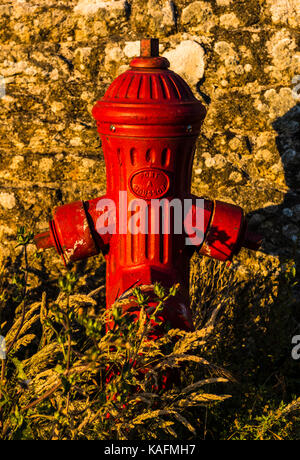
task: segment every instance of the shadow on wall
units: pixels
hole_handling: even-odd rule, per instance
[[[248,217],[251,230],[256,231],[263,235],[264,241],[261,250],[267,254],[278,256],[282,262],[293,259],[298,269],[297,273],[300,274],[300,164],[300,104],[297,104],[283,116],[279,118],[272,124],[277,133],[276,143],[281,159],[284,170],[286,186],[289,187],[282,203],[278,205],[270,206],[252,212]]]

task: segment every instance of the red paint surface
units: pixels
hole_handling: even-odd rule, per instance
[[[153,207],[149,200],[161,198],[171,201],[176,198],[182,201],[187,198],[191,199],[190,213],[195,217],[197,210],[196,197],[190,194],[192,170],[195,145],[206,111],[202,103],[195,98],[191,90],[181,77],[168,69],[168,61],[155,55],[157,46],[152,47],[145,43],[142,52],[143,56],[132,60],[130,69],[113,81],[103,97],[93,108],[93,114],[101,137],[106,166],[107,188],[105,198],[113,200],[116,206],[116,224],[119,229],[119,208],[127,209],[126,203],[119,203],[119,191],[127,192],[128,201],[141,198],[147,201],[150,211]],[[153,222],[148,225],[149,234],[132,234],[128,231],[123,234],[103,235],[96,223],[101,213],[97,207],[99,197],[89,201],[73,203],[57,208],[50,224],[50,234],[36,235],[37,246],[42,248],[49,247],[53,243],[66,262],[79,260],[97,254],[100,250],[104,251],[107,264],[106,289],[108,307],[123,293],[136,284],[152,285],[157,280],[167,287],[180,282],[183,294],[168,304],[165,317],[173,326],[189,330],[193,327],[188,305],[189,275],[189,261],[194,250],[198,250],[201,254],[225,261],[230,260],[243,245],[256,250],[259,246],[259,237],[248,233],[242,209],[231,204],[206,200],[202,212],[204,216],[204,241],[191,247],[185,244],[186,233],[176,234],[172,226],[169,234],[163,234],[161,221],[156,222],[160,229],[158,234],[150,233]],[[192,228],[187,235],[193,236],[195,232]],[[128,220],[132,213],[125,211]]]

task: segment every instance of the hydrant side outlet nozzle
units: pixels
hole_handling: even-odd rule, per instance
[[[133,59],[128,70],[114,80],[101,100],[96,103],[92,111],[101,139],[106,164],[107,186],[106,196],[86,201],[80,201],[56,208],[53,218],[50,223],[50,230],[35,237],[37,246],[44,249],[54,245],[66,262],[79,260],[103,252],[106,259],[106,292],[107,306],[111,306],[116,299],[135,284],[150,285],[157,281],[167,288],[179,282],[183,293],[166,306],[164,317],[172,326],[193,330],[188,298],[189,284],[189,263],[192,252],[186,245],[186,238],[191,236],[195,231],[195,227],[189,229],[187,222],[189,214],[195,217],[198,212],[197,197],[191,194],[192,167],[196,141],[206,114],[206,108],[195,96],[185,81],[178,75],[169,69],[169,61],[159,55],[159,39],[143,39],[141,43],[140,56]],[[204,228],[196,230],[203,231],[203,242],[194,244],[193,248],[201,254],[227,262],[243,247],[258,250],[260,237],[249,232],[242,208],[218,201],[202,200],[204,204],[202,211]],[[148,225],[148,231],[133,233],[128,230],[105,233],[106,224],[103,218],[106,207],[112,205],[116,212],[111,225],[119,229],[122,225],[119,211],[125,209],[125,221],[132,218],[133,210],[128,208],[128,203],[137,202],[147,204],[149,215],[154,212],[155,202],[163,200],[170,203],[175,199],[182,203],[187,199],[192,203],[181,224],[186,230],[180,234],[172,226],[168,234],[163,231],[164,223],[159,214]],[[159,232],[152,231],[155,226]]]

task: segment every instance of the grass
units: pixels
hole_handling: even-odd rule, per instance
[[[104,307],[104,279],[97,287],[87,268],[79,265],[50,281],[40,255],[29,250],[33,235],[21,227],[16,238],[20,254],[15,262],[2,260],[0,275],[0,335],[5,336],[7,356],[1,363],[0,390],[0,438],[9,440],[24,439],[117,439],[214,439],[235,440],[300,439],[300,407],[298,362],[291,359],[291,338],[298,333],[299,316],[297,301],[293,293],[296,288],[296,275],[292,263],[287,263],[281,272],[248,276],[247,280],[238,276],[238,263],[229,269],[225,265],[194,257],[191,270],[191,302],[196,328],[195,333],[166,328],[156,342],[150,339],[155,327],[160,326],[160,312],[168,298],[175,295],[180,286],[175,286],[168,292],[158,284],[136,288],[128,292],[108,311]],[[157,308],[149,308],[148,288],[154,292]]]

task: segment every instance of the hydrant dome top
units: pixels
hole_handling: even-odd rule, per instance
[[[112,82],[102,99],[96,103],[92,112],[94,117],[97,121],[99,132],[107,131],[102,124],[108,123],[112,124],[141,125],[169,125],[194,124],[197,131],[205,116],[206,112],[205,108],[201,102],[197,100],[190,88],[183,78],[168,68],[170,63],[166,58],[158,56],[158,39],[144,39],[141,43],[141,56],[133,59],[130,64],[131,68],[120,75]]]
[[[127,71],[115,79],[106,92],[102,100],[105,101],[130,103],[128,102],[143,103],[193,102],[197,101],[191,90],[185,81],[178,75],[170,70],[158,71],[153,67],[150,72],[143,68],[135,69],[135,68]]]

